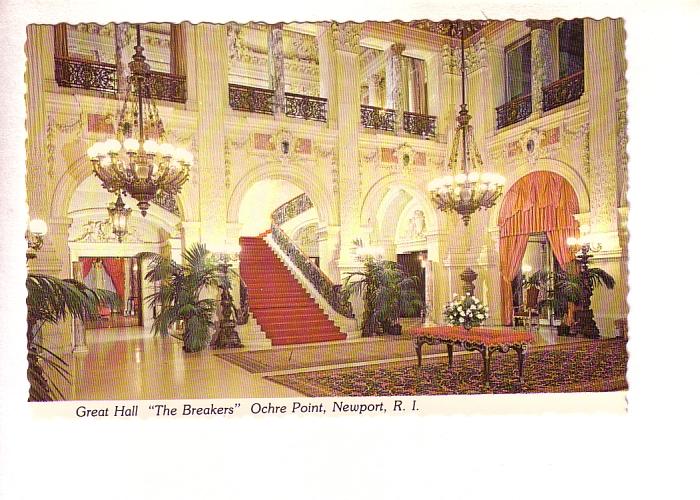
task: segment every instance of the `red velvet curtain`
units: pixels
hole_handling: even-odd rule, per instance
[[[125,290],[125,282],[124,265],[121,258],[116,258],[110,257],[101,259],[105,270],[112,280],[117,293],[122,300],[125,300],[124,294]]]
[[[500,241],[499,245],[501,274],[502,316],[506,325],[511,323],[512,302],[511,283],[520,267],[529,234],[545,232],[556,258],[562,268],[575,257],[566,243],[568,236],[576,236],[578,232],[578,224],[573,216],[579,209],[577,197],[571,185],[561,176],[552,172],[536,171],[525,176],[515,183],[505,195],[499,215]]]
[[[86,278],[90,271],[94,263],[97,259],[96,258],[88,257],[80,257],[79,259],[82,265],[82,281]],[[77,275],[75,278],[78,279]]]

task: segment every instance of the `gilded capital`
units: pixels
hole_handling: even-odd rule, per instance
[[[360,51],[360,47],[359,42],[361,30],[361,24],[348,22],[339,24],[334,21],[331,25],[331,33],[335,49],[348,52],[359,53]]]

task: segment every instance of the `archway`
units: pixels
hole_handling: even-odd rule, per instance
[[[556,173],[545,171],[535,171],[524,176],[514,183],[504,196],[498,215],[501,288],[501,310],[504,323],[511,324],[513,304],[511,284],[520,269],[530,236],[537,233],[545,235],[554,257],[560,266],[564,266],[573,260],[574,256],[565,240],[570,236],[577,236],[578,224],[574,217],[579,211],[579,201],[573,187],[564,177]]]
[[[123,306],[117,309],[104,311],[100,320],[87,322],[88,328],[104,328],[134,326],[147,326],[152,318],[146,313],[145,298],[149,293],[151,285],[145,282],[147,262],[137,256],[145,252],[161,254],[168,253],[177,260],[179,249],[179,217],[154,204],[150,207],[146,217],[142,217],[135,208],[133,200],[127,197],[124,202],[134,210],[128,221],[127,232],[120,241],[113,232],[106,207],[115,200],[115,195],[104,190],[95,176],[89,176],[78,185],[68,198],[66,214],[71,222],[68,232],[68,249],[71,266],[71,275],[92,287],[111,290],[120,297]]]

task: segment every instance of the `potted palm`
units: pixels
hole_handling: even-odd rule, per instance
[[[566,301],[567,305],[566,314],[558,328],[558,335],[569,335],[570,329],[575,322],[576,312],[580,309],[580,305],[585,299],[586,288],[581,273],[573,270],[554,273],[554,285],[555,297],[559,297]],[[615,285],[615,281],[613,277],[601,268],[588,268],[587,272],[592,291],[601,286],[605,286],[608,289],[613,289]]]
[[[179,264],[168,258],[155,254],[146,254],[152,259],[145,277],[147,281],[155,284],[155,292],[147,297],[150,307],[158,306],[159,310],[155,316],[152,329],[156,334],[167,335],[172,328],[180,325],[184,328],[183,339],[183,351],[188,352],[197,352],[207,348],[210,340],[210,329],[214,323],[213,319],[219,304],[215,299],[206,297],[206,293],[211,293],[222,286],[230,287],[229,275],[223,273],[211,254],[202,243],[197,243],[183,252],[183,264]],[[234,271],[228,268],[227,273],[237,275]]]
[[[364,267],[362,271],[346,273],[342,291],[347,296],[355,294],[364,298],[364,308],[362,322],[362,327],[363,336],[372,336],[381,331],[387,334],[399,335],[401,331],[399,316],[402,311],[411,314],[420,311],[422,304],[415,277],[409,276],[397,263],[370,256],[363,259]]]
[[[29,401],[50,401],[64,398],[59,386],[60,381],[56,377],[70,383],[68,365],[64,359],[44,346],[40,340],[40,332],[45,323],[58,324],[70,316],[83,320],[98,317],[100,307],[121,308],[120,299],[115,293],[105,290],[93,290],[78,280],[64,279],[42,274],[29,273],[26,280],[27,293],[27,321],[28,379],[30,384]]]

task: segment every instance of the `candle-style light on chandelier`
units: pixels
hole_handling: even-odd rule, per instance
[[[471,215],[478,210],[491,208],[502,194],[505,181],[503,175],[483,171],[483,162],[475,142],[473,128],[469,124],[471,117],[468,112],[466,104],[466,79],[465,56],[465,26],[460,29],[461,49],[461,71],[462,103],[457,118],[457,126],[451,148],[448,163],[448,167],[453,174],[433,179],[427,186],[432,200],[438,209],[447,212],[454,211],[460,215],[465,225],[468,225]],[[453,26],[453,36],[457,27]]]
[[[116,136],[94,144],[86,152],[93,165],[93,171],[102,182],[103,187],[110,192],[127,194],[138,201],[137,205],[144,217],[151,202],[160,192],[176,195],[188,179],[194,156],[188,151],[165,142],[165,131],[153,99],[152,76],[141,46],[140,26],[136,25],[137,42],[133,59],[129,64],[130,74],[128,78],[129,86],[118,116]]]
[[[111,223],[112,224],[113,232],[117,237],[119,242],[121,243],[124,237],[128,232],[128,222],[132,209],[127,207],[123,201],[120,193],[117,197],[116,201],[108,206],[108,212]]]

